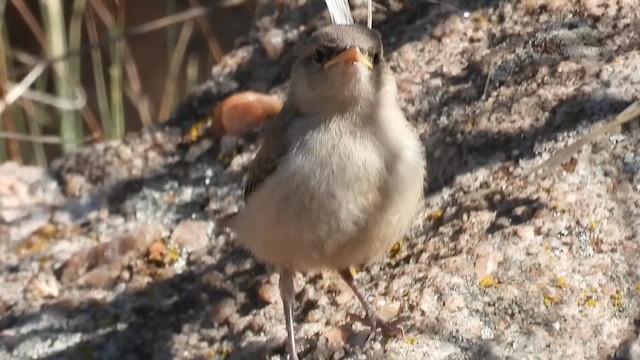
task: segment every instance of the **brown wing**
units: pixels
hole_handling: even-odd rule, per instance
[[[296,112],[291,109],[286,103],[283,110],[275,117],[267,122],[263,130],[261,137],[261,146],[256,156],[250,165],[248,172],[248,179],[244,189],[244,195],[245,201],[277,168],[283,156],[289,151],[289,147],[284,136],[289,122],[296,116]]]

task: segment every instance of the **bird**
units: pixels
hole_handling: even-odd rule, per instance
[[[306,40],[291,70],[287,97],[280,113],[266,122],[260,135],[260,147],[249,167],[244,193],[245,205],[226,222],[225,226],[232,231],[238,244],[247,249],[260,261],[277,268],[287,334],[286,349],[290,360],[298,360],[294,332],[293,309],[295,298],[294,277],[296,273],[318,270],[332,270],[337,272],[352,290],[364,308],[367,322],[373,333],[379,328],[387,336],[399,336],[404,333],[398,324],[382,320],[357,285],[352,271],[354,267],[365,266],[380,260],[396,242],[404,240],[422,203],[426,165],[423,147],[419,137],[405,117],[398,102],[394,76],[384,57],[381,36],[378,31],[355,24],[331,24],[315,30]]]

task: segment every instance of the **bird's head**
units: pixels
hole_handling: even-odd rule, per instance
[[[309,37],[292,70],[289,93],[289,97],[298,107],[311,112],[334,112],[347,111],[354,107],[364,107],[371,106],[377,101],[381,91],[392,78],[386,74],[381,37],[377,31],[355,25],[330,25],[317,30]]]

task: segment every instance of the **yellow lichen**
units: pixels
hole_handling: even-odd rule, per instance
[[[414,346],[418,344],[418,342],[417,338],[413,337],[411,337],[406,340],[407,345],[408,344]]]
[[[486,288],[490,288],[495,286],[497,282],[491,275],[488,275],[481,279],[479,283],[481,287]]]
[[[31,236],[26,242],[20,246],[19,251],[20,256],[25,256],[42,252],[46,248],[49,246],[49,240],[45,238],[38,236]]]
[[[403,241],[399,241],[394,244],[390,251],[390,257],[392,258],[396,258],[400,252],[402,248],[403,244]]]
[[[441,221],[443,217],[444,213],[445,212],[441,209],[439,209],[431,213],[429,217],[431,221],[437,223]]]
[[[45,249],[50,245],[51,241],[61,236],[61,232],[59,228],[51,224],[45,224],[32,233],[25,241],[23,241],[17,249],[20,256],[26,256],[42,252]]]
[[[226,359],[231,355],[232,351],[229,347],[225,346],[222,347],[215,352],[212,352],[214,351],[209,352],[209,359],[215,360],[222,359]]]
[[[350,268],[350,271],[353,276],[356,276],[358,273],[357,269],[353,268]]]
[[[578,300],[578,305],[592,308],[596,307],[598,303],[597,296],[597,289],[593,288],[592,287],[591,292],[591,293],[587,290],[583,290],[583,294],[582,295]]]
[[[585,301],[585,306],[587,306],[593,308],[597,306],[598,302],[593,298],[591,297]]]
[[[622,292],[623,291],[617,290],[615,294],[611,295],[611,301],[613,306],[619,308],[623,306],[624,304],[624,296]]]
[[[561,302],[561,299],[557,296],[552,295],[554,294],[544,294],[543,298],[543,302],[546,307],[549,308]]]
[[[207,129],[210,125],[211,121],[208,117],[207,119],[200,121],[195,124],[189,129],[189,133],[188,138],[191,142],[194,142],[201,138],[205,133],[206,127]]]
[[[640,284],[636,284],[634,287],[634,290],[639,293],[640,293]]]
[[[177,246],[173,245],[171,245],[167,247],[166,251],[166,255],[167,263],[174,263],[179,260],[181,253],[180,255],[180,250]]]
[[[52,239],[58,236],[60,232],[59,230],[56,226],[49,224],[45,224],[37,231],[37,235],[41,236],[48,239]]]
[[[565,289],[568,285],[567,280],[565,277],[561,277],[557,279],[555,286],[558,288]]]
[[[228,153],[220,153],[217,157],[218,162],[225,164],[230,164],[231,162],[235,157],[238,153],[235,149]]]
[[[487,17],[482,14],[481,14],[476,13],[471,16],[472,21],[477,25],[484,28],[488,27],[490,24],[490,22]]]

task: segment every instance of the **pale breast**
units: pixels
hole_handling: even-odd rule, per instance
[[[402,240],[409,230],[422,203],[423,195],[424,179],[426,174],[424,155],[419,138],[412,130],[398,109],[386,107],[392,111],[379,113],[383,116],[376,122],[377,126],[371,128],[382,147],[382,152],[387,165],[387,172],[381,187],[379,206],[359,235],[353,238],[331,259],[332,263],[331,267],[340,268],[347,266],[363,265],[379,259],[388,252],[392,244]]]
[[[240,242],[251,250],[260,259],[267,262],[300,270],[331,266],[331,259],[351,241],[359,236],[378,210],[382,199],[381,191],[387,178],[388,167],[379,143],[373,134],[357,130],[343,123],[332,123],[309,131],[294,144],[291,152],[284,157],[277,169],[248,200],[245,208],[238,214],[233,227]]]

